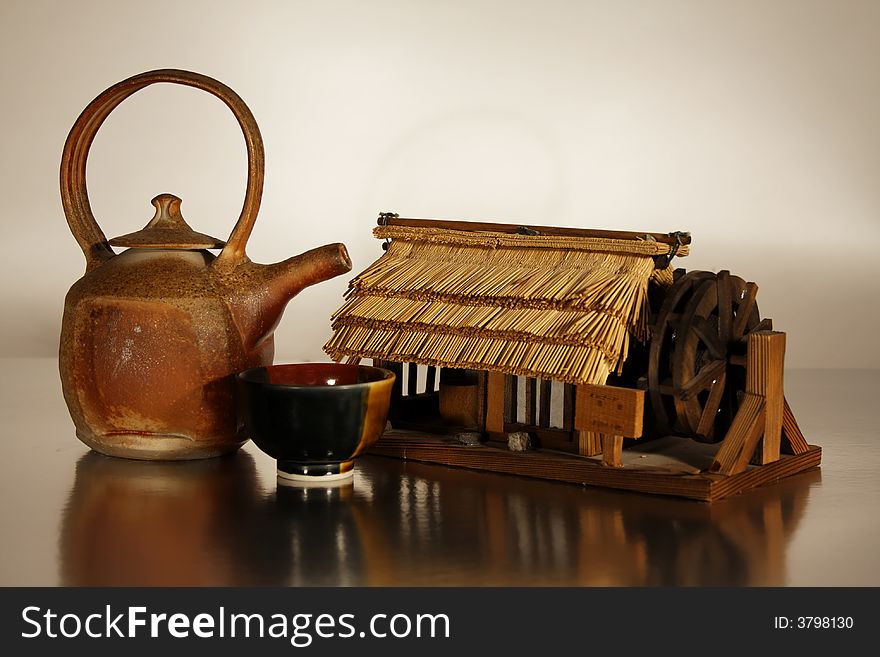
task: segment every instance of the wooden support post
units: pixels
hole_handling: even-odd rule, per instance
[[[540,386],[540,403],[539,420],[538,425],[544,428],[550,428],[551,401],[551,395],[552,381],[549,379],[542,379]]]
[[[417,394],[418,374],[418,365],[413,362],[407,364],[407,396],[413,396]]]
[[[503,419],[505,423],[515,423],[517,420],[517,397],[518,393],[517,384],[518,378],[514,375],[504,375],[505,382],[504,415]]]
[[[504,434],[505,389],[505,375],[499,372],[489,371],[487,374],[487,391],[485,431],[491,434]]]
[[[525,383],[525,414],[524,421],[526,425],[532,426],[536,426],[537,422],[537,380],[534,378],[526,378]]]
[[[436,374],[437,368],[433,366],[428,366],[426,373],[426,378],[425,393],[431,393],[436,392]]]
[[[765,416],[761,442],[752,462],[762,465],[773,462],[779,459],[784,410],[784,398],[783,377],[786,334],[782,332],[760,331],[749,334],[748,339],[746,392],[764,397],[764,412]]]
[[[783,421],[783,439],[782,448],[785,453],[797,455],[806,453],[810,448],[798,425],[786,398],[784,402]]]
[[[751,456],[754,452],[765,426],[765,402],[763,397],[752,393],[745,393],[739,409],[717,453],[709,471],[715,473],[727,475],[737,474],[745,470]]]
[[[623,467],[622,456],[623,436],[618,436],[606,434],[602,434],[602,448],[603,464],[612,467]]]

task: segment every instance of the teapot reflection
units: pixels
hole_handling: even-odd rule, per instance
[[[261,508],[257,472],[253,458],[245,452],[226,457],[188,462],[157,462],[116,459],[90,451],[77,462],[74,485],[63,515],[61,538],[61,570],[63,585],[114,586],[201,586],[275,583],[287,553],[282,529],[259,519]]]
[[[64,520],[61,549],[63,582],[68,585],[314,585],[335,586],[560,585],[565,586],[784,585],[787,546],[808,501],[810,488],[820,479],[817,471],[802,474],[778,485],[710,505],[674,499],[564,485],[372,457],[359,461],[354,483],[333,488],[263,488],[252,456],[246,451],[230,457],[189,463],[128,462],[91,453],[80,459]]]

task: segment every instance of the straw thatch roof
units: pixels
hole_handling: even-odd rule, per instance
[[[490,370],[575,383],[604,383],[608,375],[626,359],[630,336],[647,337],[646,312],[648,283],[655,271],[653,256],[670,252],[669,245],[657,242],[578,237],[474,232],[424,227],[381,226],[373,231],[376,237],[391,240],[387,252],[350,283],[346,302],[332,317],[333,336],[323,349],[335,360],[371,358],[436,366]],[[677,255],[686,255],[687,247],[682,247]],[[671,279],[671,269],[661,273]]]

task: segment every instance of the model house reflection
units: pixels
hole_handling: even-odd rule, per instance
[[[64,584],[287,585],[366,585],[370,586],[519,585],[613,586],[694,585],[785,585],[786,546],[803,512],[818,472],[807,473],[772,487],[710,505],[667,498],[602,490],[379,458],[362,459],[353,484],[327,488],[289,488],[258,477],[251,457],[245,451],[234,457],[187,463],[142,463],[89,454],[81,458],[65,515],[61,549]]]
[[[662,585],[785,585],[786,546],[804,511],[811,486],[819,481],[819,472],[810,472],[779,485],[711,505],[676,499],[564,485],[411,463],[372,472],[374,488],[385,488],[385,479],[398,482],[398,504],[394,514],[386,511],[382,522],[365,523],[364,539],[372,548],[369,554],[368,584],[444,585],[451,581],[482,585],[651,586]]]

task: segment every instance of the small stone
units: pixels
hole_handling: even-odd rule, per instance
[[[387,432],[394,430],[390,421],[387,421],[385,427],[384,431]]]
[[[481,435],[479,432],[471,431],[461,432],[454,435],[455,439],[459,442],[466,445],[479,445],[481,442]]]
[[[513,432],[508,434],[508,447],[510,451],[519,452],[528,451],[532,449],[532,442],[529,433],[525,432]]]

